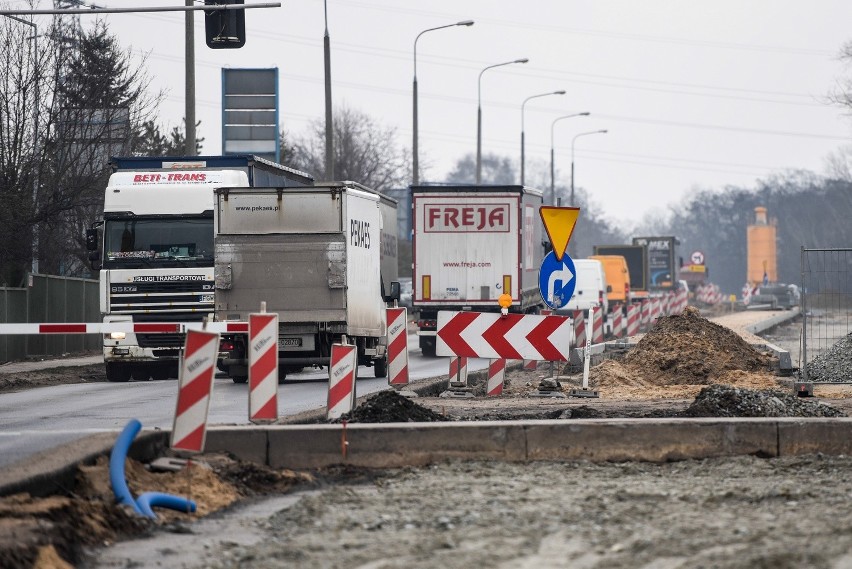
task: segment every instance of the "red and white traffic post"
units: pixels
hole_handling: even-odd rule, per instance
[[[627,336],[630,337],[637,335],[639,333],[640,321],[640,314],[641,308],[639,304],[632,303],[628,306],[627,321]]]
[[[486,393],[487,396],[498,396],[502,395],[505,376],[506,363],[506,359],[499,358],[490,360],[488,370]]]
[[[249,368],[248,372],[249,394],[249,421],[253,423],[267,423],[277,421],[278,414],[278,313],[266,313],[265,308],[266,302],[261,302],[261,313],[253,313],[249,315]]]
[[[388,370],[388,385],[404,387],[409,384],[408,352],[407,311],[405,307],[387,308]]]
[[[585,315],[582,310],[573,310],[573,317],[574,337],[575,339],[574,346],[580,348],[584,348],[586,341],[586,334]]]
[[[468,357],[451,357],[449,364],[449,383],[451,387],[466,387],[468,378]]]
[[[170,442],[170,449],[191,453],[202,453],[205,446],[207,422],[219,345],[220,334],[213,332],[189,330],[186,335],[184,349],[179,372],[178,395]]]
[[[329,387],[327,405],[327,419],[331,420],[339,418],[343,415],[352,411],[355,398],[355,383],[357,372],[357,346],[346,344],[333,344],[329,369]]]

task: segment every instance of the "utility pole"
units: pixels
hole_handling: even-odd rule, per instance
[[[194,43],[194,12],[186,10],[185,15],[185,126],[186,132],[184,153],[188,156],[196,156],[196,139],[195,96],[195,66]],[[185,0],[185,6],[193,7],[193,0]]]

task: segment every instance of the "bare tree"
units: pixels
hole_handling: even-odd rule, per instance
[[[352,180],[379,191],[406,186],[410,168],[409,154],[396,142],[396,128],[383,126],[367,114],[344,106],[336,110],[333,117],[335,174],[337,180]],[[288,165],[307,172],[321,180],[325,167],[325,129],[323,120],[313,120],[306,136],[293,138],[292,145],[284,144],[283,161]],[[282,133],[282,140],[288,144],[291,138]]]

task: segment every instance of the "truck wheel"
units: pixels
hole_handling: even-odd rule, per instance
[[[375,378],[383,378],[387,377],[387,355],[383,359],[373,360],[374,374]]]
[[[156,381],[161,381],[169,379],[169,369],[168,365],[161,364],[153,367],[151,371],[151,378]]]
[[[106,369],[106,376],[108,381],[113,382],[129,382],[131,375],[131,371],[128,364],[122,363],[107,362],[105,365]]]
[[[420,346],[423,356],[428,357],[436,357],[436,340],[432,338],[422,337],[419,340]]]
[[[150,368],[146,365],[138,365],[131,365],[130,368],[131,372],[131,376],[134,381],[148,381],[151,377]]]

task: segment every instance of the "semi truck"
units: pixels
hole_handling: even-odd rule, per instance
[[[647,247],[648,271],[648,289],[651,294],[675,290],[678,286],[678,268],[676,264],[676,254],[675,250],[679,242],[674,236],[652,236],[650,237],[635,237],[632,241],[633,245],[641,245]]]
[[[414,186],[410,187],[412,208],[412,250],[413,312],[419,312],[418,323],[419,344],[424,356],[435,356],[438,310],[461,311],[500,312],[498,300],[504,293],[510,295],[512,302],[509,311],[515,313],[537,313],[545,307],[539,288],[538,275],[544,254],[543,226],[540,219],[539,209],[542,204],[542,191],[528,187],[508,185]]]
[[[313,179],[305,173],[250,155],[226,156],[154,157],[113,157],[110,162],[113,171],[105,190],[103,217],[87,231],[86,239],[93,268],[99,271],[100,307],[104,322],[197,322],[214,316],[214,188],[275,184],[284,187],[312,185]],[[184,339],[183,334],[128,334],[115,332],[103,336],[103,351],[107,380],[116,382],[177,377],[179,358]]]
[[[348,182],[320,182],[311,187],[293,188],[228,187],[215,189],[215,313],[217,321],[246,321],[251,313],[259,312],[263,302],[267,312],[277,314],[279,321],[278,339],[279,383],[289,374],[308,366],[321,368],[329,365],[332,344],[344,342],[357,346],[358,364],[372,367],[375,377],[387,377],[387,335],[386,310],[388,303],[399,299],[396,251],[396,201],[359,184]],[[235,383],[244,383],[248,377],[248,338],[244,333],[222,337],[230,350],[222,359],[222,365]]]

